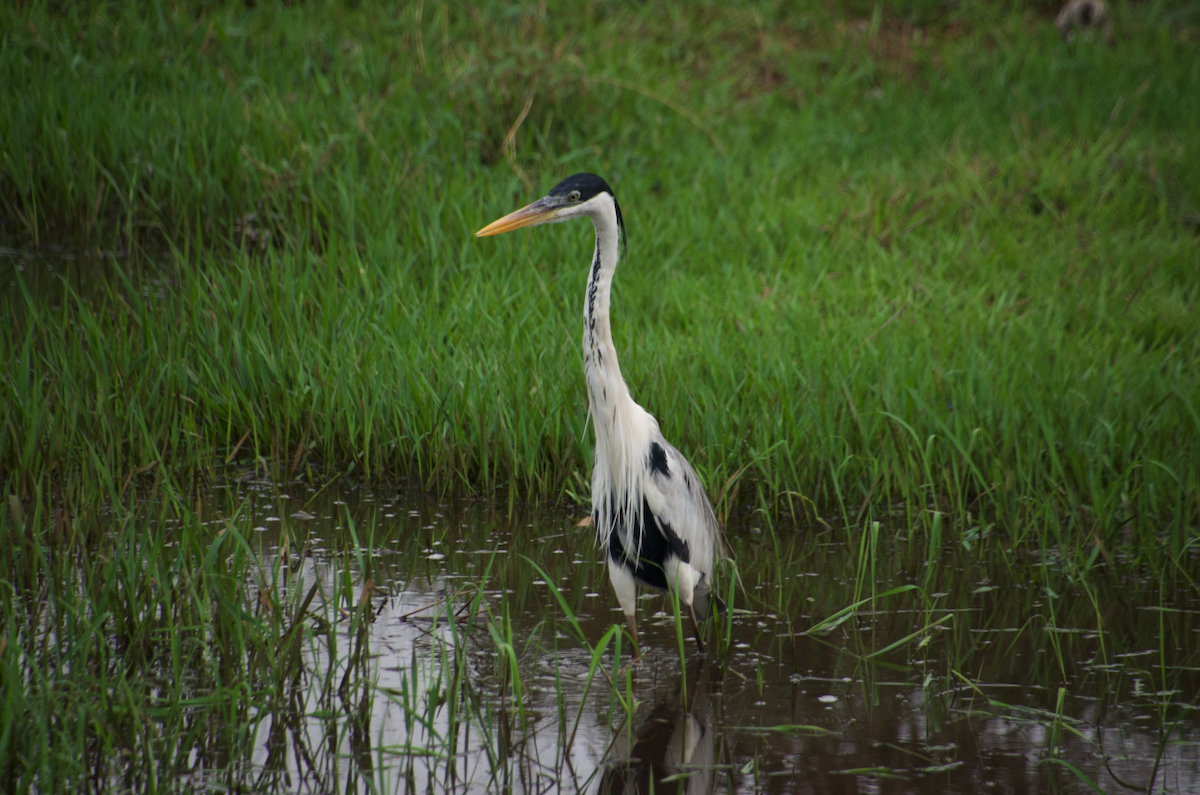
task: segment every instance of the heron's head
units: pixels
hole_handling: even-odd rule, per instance
[[[582,216],[597,218],[615,213],[617,226],[623,231],[623,223],[620,210],[612,190],[602,178],[593,174],[579,173],[564,179],[544,197],[491,223],[475,234],[481,237],[499,234],[524,227],[561,222]]]

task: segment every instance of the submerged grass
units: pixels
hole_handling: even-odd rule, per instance
[[[641,606],[646,667],[633,676],[592,534],[567,516],[517,516],[536,523],[533,537],[496,530],[506,511],[483,501],[473,514],[413,495],[359,498],[352,489],[302,481],[276,484],[251,480],[213,501],[168,500],[131,482],[126,508],[75,520],[20,515],[11,504],[0,518],[0,562],[7,573],[1,618],[0,681],[4,694],[0,777],[12,791],[59,790],[86,781],[91,789],[275,789],[288,782],[326,791],[371,787],[383,791],[454,789],[457,781],[492,790],[540,780],[571,759],[584,723],[594,747],[594,723],[608,721],[620,737],[648,720],[645,688],[665,669],[681,671],[671,600]],[[1079,581],[1063,557],[1030,565],[1031,550],[981,556],[956,541],[931,551],[926,540],[877,532],[866,545],[830,531],[740,535],[738,570],[755,572],[710,635],[710,687],[723,687],[730,710],[748,697],[777,700],[789,681],[855,681],[869,715],[900,681],[929,694],[926,713],[934,732],[956,717],[1010,721],[1067,733],[1081,721],[1078,698],[1161,728],[1163,744],[1190,735],[1196,722],[1185,696],[1196,688],[1196,591],[1128,565]],[[837,733],[840,723],[815,725],[808,712],[756,722],[745,705],[719,725],[724,733]],[[769,772],[787,752],[769,744],[736,751],[739,769],[758,758]],[[379,612],[409,589],[425,590],[428,607]],[[398,643],[393,633],[416,624],[423,641]],[[690,673],[677,687],[683,698],[702,698]],[[1048,757],[1080,765],[1080,756],[1047,748]],[[991,690],[1015,679],[1020,691]],[[862,600],[841,609],[861,585]]]
[[[222,521],[217,529],[164,501],[160,514],[148,520],[118,509],[111,518],[113,530],[96,529],[93,522],[59,520],[56,533],[37,532],[54,524],[36,513],[22,518],[15,509],[0,517],[5,572],[3,682],[5,692],[2,778],[15,790],[59,791],[87,781],[102,789],[116,784],[135,789],[156,789],[193,768],[222,771],[239,780],[251,772],[246,764],[264,720],[281,743],[306,711],[300,681],[304,673],[302,647],[318,636],[306,619],[322,607],[314,602],[315,588],[306,593],[291,587],[287,572],[265,566],[236,521]]]

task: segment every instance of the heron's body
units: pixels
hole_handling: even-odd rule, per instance
[[[624,229],[619,207],[608,184],[592,174],[578,174],[563,181],[545,198],[489,225],[477,234],[483,236],[531,225],[588,216],[595,226],[596,242],[585,293],[583,348],[585,376],[596,441],[596,458],[592,478],[593,522],[606,553],[610,577],[636,644],[637,639],[635,613],[637,586],[676,591],[692,617],[698,643],[703,651],[696,608],[705,609],[716,556],[720,553],[720,529],[698,476],[681,454],[663,437],[656,419],[633,400],[624,381],[612,337],[610,319],[611,289]]]

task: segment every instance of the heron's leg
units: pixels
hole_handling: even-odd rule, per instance
[[[702,639],[700,623],[698,622],[694,607],[692,604],[688,604],[688,608],[692,621],[695,634],[695,639],[700,653],[705,655],[706,651],[705,646]]]
[[[632,572],[620,562],[613,559],[610,554],[607,560],[611,582],[626,619],[634,644],[634,660],[640,660],[640,646],[636,626],[636,596],[637,586]]]
[[[633,640],[634,645],[633,654],[633,658],[634,662],[641,662],[640,645],[636,625],[636,617],[632,613],[626,616],[628,628]]]
[[[664,569],[669,584],[676,592],[680,601],[686,605],[692,621],[697,644],[701,653],[706,653],[701,635],[700,626],[694,607],[694,601],[696,590],[695,586],[698,579],[696,571],[687,563],[674,555],[669,555],[664,563]]]

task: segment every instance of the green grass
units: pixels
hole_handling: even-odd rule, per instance
[[[156,461],[169,478],[214,477],[234,450],[285,470],[311,456],[355,465],[369,477],[415,473],[433,487],[513,488],[530,497],[585,496],[591,449],[576,341],[589,233],[582,224],[479,242],[471,232],[580,168],[612,180],[628,217],[630,256],[617,278],[615,333],[630,387],[701,471],[723,515],[735,504],[801,517],[811,504],[858,519],[859,506],[891,500],[992,517],[1019,541],[1024,526],[1047,523],[1112,541],[1118,519],[1146,532],[1193,526],[1200,508],[1196,196],[1200,74],[1191,12],[1156,6],[1118,7],[1122,45],[1063,44],[1035,9],[937,15],[922,6],[886,6],[856,23],[856,8],[787,13],[767,7],[659,9],[608,7],[538,16],[534,7],[429,5],[328,16],[296,10],[7,10],[0,73],[8,86],[27,85],[0,124],[4,144],[0,196],[10,233],[49,242],[66,227],[153,250],[119,261],[107,286],[52,305],[20,296],[46,274],[9,272],[3,332],[5,392],[0,461],[9,489],[27,496],[41,472],[106,471],[120,477]],[[168,279],[147,299],[147,269]]]

